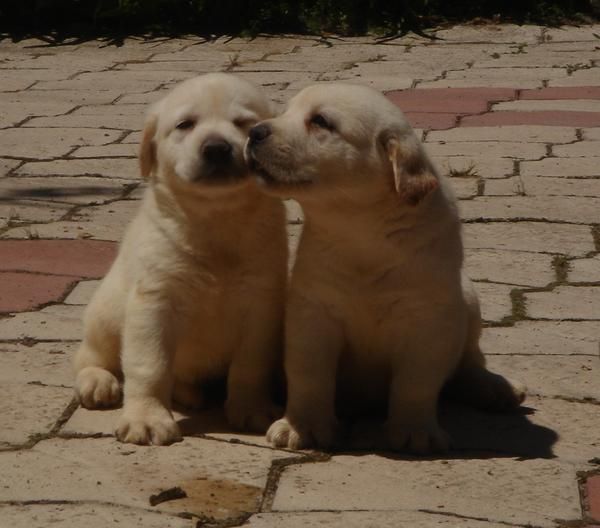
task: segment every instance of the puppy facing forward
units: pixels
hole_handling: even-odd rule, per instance
[[[203,405],[202,382],[227,375],[226,415],[235,428],[264,431],[277,416],[270,400],[270,383],[282,345],[282,319],[287,268],[287,248],[284,207],[279,199],[260,193],[244,162],[243,149],[249,128],[259,120],[271,117],[269,103],[256,86],[228,74],[208,74],[183,82],[151,109],[143,133],[139,157],[142,175],[149,184],[139,212],[127,230],[116,260],[86,309],[84,339],[75,357],[76,389],[83,407],[96,408],[114,405],[121,399],[120,376],[124,378],[124,408],[115,433],[122,442],[163,445],[181,439],[181,433],[171,413],[171,399],[193,409]]]
[[[287,415],[270,427],[267,438],[277,446],[296,448],[332,445],[337,425],[336,406],[361,410],[387,407],[386,434],[390,447],[422,453],[448,449],[448,438],[437,422],[437,402],[441,390],[447,382],[463,398],[485,408],[500,410],[518,406],[525,396],[522,389],[486,369],[479,343],[481,321],[477,297],[469,280],[462,274],[463,254],[459,216],[449,182],[435,171],[401,111],[381,94],[367,87],[339,84],[308,87],[292,99],[284,115],[264,121],[251,129],[245,153],[271,194],[294,197],[304,209],[305,223],[290,284],[286,313],[286,340],[285,363],[288,387]]]

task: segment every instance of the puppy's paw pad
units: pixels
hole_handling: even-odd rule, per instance
[[[283,412],[282,408],[269,402],[259,402],[253,403],[251,402],[227,401],[225,406],[228,423],[234,428],[241,431],[249,431],[264,434],[273,422],[282,416]]]
[[[437,425],[430,425],[428,426],[409,427],[403,426],[388,426],[388,436],[390,445],[392,449],[400,451],[408,451],[415,454],[424,455],[434,453],[447,452],[450,447],[450,439],[447,433]]]
[[[102,408],[115,406],[120,402],[122,395],[121,388],[118,380],[110,371],[97,367],[88,367],[81,370],[78,374],[76,380],[76,392],[80,402],[83,407],[90,409]]]
[[[182,440],[182,436],[179,427],[170,415],[164,416],[151,416],[143,417],[124,414],[119,421],[116,428],[115,435],[119,441],[126,443],[131,443],[141,445],[168,445]]]

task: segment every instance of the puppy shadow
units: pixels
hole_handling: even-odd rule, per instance
[[[331,454],[337,455],[358,456],[373,454],[394,460],[428,459],[426,460],[462,459],[517,458],[521,460],[554,458],[553,446],[558,441],[558,434],[552,429],[534,423],[529,419],[538,411],[528,407],[521,407],[510,413],[492,413],[481,411],[453,402],[443,402],[440,407],[440,424],[449,434],[452,440],[451,448],[449,452],[417,457],[406,452],[389,451],[383,432],[383,420],[360,420],[346,426],[338,444]],[[222,404],[215,404],[198,412],[176,407],[178,422],[184,436],[213,436],[232,442],[245,442],[258,445],[267,446],[265,435],[235,431],[228,425]]]
[[[206,405],[203,409],[190,409],[173,402],[173,409],[174,415],[183,435],[194,437],[212,436],[232,442],[245,442],[254,444],[267,445],[265,435],[248,432],[241,432],[236,430],[229,425],[225,414],[224,407],[226,396],[226,385],[224,380],[219,379],[211,381],[202,387]]]
[[[193,410],[175,405],[173,410],[176,414],[178,424],[184,436],[200,436],[214,434],[238,434],[228,425],[223,407],[216,405],[212,405],[206,408],[199,410]]]
[[[546,459],[554,458],[553,446],[560,437],[555,431],[547,427],[533,423],[529,418],[537,413],[535,409],[523,406],[510,413],[492,413],[478,410],[455,402],[443,401],[440,405],[439,414],[440,424],[451,437],[451,447],[449,452],[427,456],[426,459],[487,459],[491,458]],[[387,451],[382,432],[381,422],[358,422],[352,427],[348,449],[343,450],[343,454],[352,455],[376,454],[392,459],[412,459],[416,457],[403,453]]]

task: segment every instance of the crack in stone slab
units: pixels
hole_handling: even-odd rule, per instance
[[[509,526],[515,527],[530,528],[543,528],[540,526],[531,524],[531,523],[524,524],[512,523],[505,521],[494,519],[490,519],[486,517],[468,516],[453,512],[442,512],[437,510],[423,509],[417,509],[418,512],[450,517],[459,519],[468,520],[474,520],[482,522],[494,523]]]
[[[282,474],[287,467],[297,465],[331,461],[331,455],[326,453],[314,452],[313,453],[304,455],[299,454],[295,456],[287,458],[273,460],[267,477],[267,481],[264,488],[263,495],[258,511],[260,513],[264,513],[271,512],[273,504]]]

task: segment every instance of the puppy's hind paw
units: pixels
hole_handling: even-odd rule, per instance
[[[77,395],[82,406],[89,409],[103,408],[116,406],[120,402],[122,395],[121,388],[118,380],[112,373],[105,369],[98,367],[85,367],[77,375],[75,387]]]
[[[266,435],[267,441],[271,443],[276,447],[287,448],[297,450],[309,447],[300,436],[298,432],[294,429],[286,418],[281,418],[272,424],[269,428]]]
[[[242,403],[228,400],[225,405],[227,419],[229,424],[237,430],[244,431],[249,431],[257,433],[264,434],[267,430],[273,421],[282,416],[283,412],[282,408],[267,401],[254,403],[246,402]]]
[[[388,423],[388,438],[391,449],[401,451],[408,451],[415,454],[421,455],[425,455],[433,453],[448,452],[450,445],[450,439],[446,432],[437,425],[421,426],[416,427],[398,426],[390,426]]]
[[[526,387],[521,383],[490,371],[483,367],[460,373],[454,385],[453,389],[460,399],[478,408],[489,411],[504,412],[516,409],[526,399]]]
[[[493,379],[490,383],[489,389],[492,394],[488,402],[488,408],[492,410],[503,411],[514,409],[518,407],[526,398],[527,390],[524,384],[518,381],[507,378],[497,374],[492,373]]]
[[[299,450],[313,448],[320,448],[327,449],[332,447],[337,439],[337,424],[335,420],[331,422],[325,421],[313,424],[304,424],[300,426],[291,425],[289,419],[285,417],[272,424],[267,433],[267,440],[272,443],[275,447],[285,447],[295,450]]]

